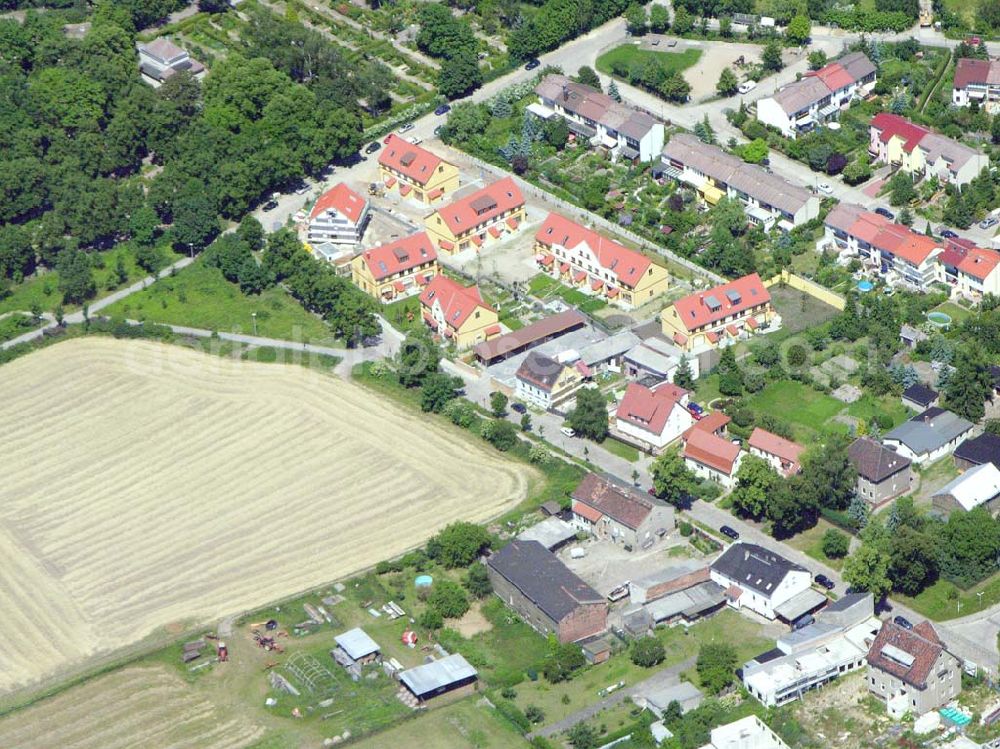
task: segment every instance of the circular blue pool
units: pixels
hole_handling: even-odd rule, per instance
[[[930,322],[939,327],[949,327],[952,321],[951,316],[946,313],[938,311],[932,311],[927,314],[927,318]]]
[[[415,583],[416,587],[430,587],[433,582],[432,576],[428,575],[420,575],[415,578]]]
[[[857,283],[857,287],[860,292],[870,292],[874,287],[873,283],[866,280],[862,280]]]

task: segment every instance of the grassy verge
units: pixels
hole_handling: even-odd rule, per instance
[[[601,445],[605,450],[623,459],[633,463],[638,462],[641,456],[639,450],[632,446],[609,437]]]
[[[893,599],[898,600],[924,616],[935,621],[943,621],[973,614],[1000,603],[1000,573],[966,591],[946,580],[939,580],[915,597],[892,595]]]
[[[577,307],[584,313],[591,314],[606,307],[607,303],[599,298],[588,295],[579,290],[568,287],[546,275],[540,274],[532,278],[529,284],[529,292],[545,301],[557,296],[570,305]]]
[[[789,545],[816,560],[836,570],[840,570],[843,565],[843,559],[833,559],[826,556],[822,549],[822,539],[827,530],[834,529],[833,525],[824,519],[820,519],[815,526],[785,541]]]
[[[691,48],[687,49],[682,52],[671,52],[642,49],[637,45],[630,43],[626,43],[612,49],[599,56],[596,62],[596,67],[600,72],[611,75],[615,69],[623,67],[628,68],[635,64],[654,60],[663,65],[668,74],[680,73],[698,63],[702,54],[702,50]]]
[[[256,334],[265,337],[332,345],[336,343],[324,321],[305,310],[280,287],[274,287],[256,296],[243,295],[238,286],[227,281],[218,269],[209,267],[199,260],[190,266],[107,308],[104,313],[111,316],[227,332],[254,333],[254,314],[256,314]]]
[[[749,399],[748,404],[755,411],[778,414],[792,424],[796,439],[800,441],[810,441],[823,431],[832,418],[841,410],[843,404],[830,396],[823,394],[804,384],[789,380],[770,383],[762,390]]]
[[[15,313],[0,320],[0,342],[8,341],[38,327],[41,323],[30,315]]]

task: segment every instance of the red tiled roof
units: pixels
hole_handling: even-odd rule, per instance
[[[705,291],[695,293],[676,301],[674,307],[681,322],[688,331],[692,331],[704,325],[713,323],[756,306],[770,302],[770,294],[763,285],[758,274],[755,273]]]
[[[390,176],[385,179],[385,183],[386,187],[390,188],[394,186],[397,181],[395,177]]]
[[[900,257],[918,266],[923,263],[934,250],[941,247],[938,241],[923,234],[918,233],[903,225],[897,224],[878,214],[861,210],[846,232],[878,249]]]
[[[544,266],[549,266],[553,264],[555,259],[553,255],[547,254],[542,254],[538,259],[539,263]]]
[[[341,182],[322,195],[317,201],[310,214],[310,219],[314,219],[321,214],[331,209],[342,215],[355,224],[357,224],[368,202],[345,184]]]
[[[440,239],[438,243],[441,248],[450,251],[455,247],[454,243],[448,240]]]
[[[822,80],[831,91],[836,91],[850,85],[855,82],[854,78],[843,66],[836,62],[833,62],[815,72],[815,76]]]
[[[870,649],[867,658],[868,663],[873,667],[888,673],[917,688],[922,689],[926,687],[928,676],[945,648],[932,625],[925,620],[911,630],[907,630],[893,622],[886,620],[883,624]],[[909,666],[885,654],[885,646],[892,646],[913,658],[912,662]]]
[[[385,147],[381,149],[378,163],[402,174],[415,183],[424,185],[443,162],[440,157],[395,135],[391,134],[385,141]]]
[[[442,273],[433,278],[420,295],[421,306],[430,309],[436,300],[440,304],[445,321],[449,327],[460,329],[477,308],[481,307],[488,310],[492,310],[483,300],[480,292],[477,286],[465,287]]]
[[[694,431],[702,431],[715,434],[723,430],[730,422],[731,418],[721,411],[713,411],[698,421],[681,436],[686,439],[689,434]]]
[[[393,285],[396,291],[401,293],[405,291],[406,289],[405,285],[400,281],[398,280],[393,282]]]
[[[594,279],[591,283],[591,288],[594,292],[600,290],[603,286],[603,282],[598,279]]]
[[[969,250],[965,257],[961,260],[957,267],[960,272],[970,275],[980,280],[986,279],[989,275],[1000,263],[1000,254],[995,251],[976,247]]]
[[[514,230],[518,227],[519,223],[516,217],[511,216],[506,219],[506,223],[508,227],[512,230]]]
[[[699,429],[697,424],[685,433],[684,457],[715,469],[726,475],[731,475],[736,460],[740,453],[740,447],[729,440],[718,436],[710,432]]]
[[[496,225],[489,227],[488,231],[490,235],[498,239],[501,235],[501,231]]]
[[[746,320],[746,325],[752,329],[758,329],[759,325],[756,319],[751,317]]]
[[[629,384],[616,413],[617,419],[627,422],[637,427],[658,435],[662,434],[670,414],[688,391],[670,383],[651,389],[634,382]]]
[[[730,335],[734,337],[738,336],[739,332],[738,327],[734,324],[730,324],[726,326],[726,330]]]
[[[765,453],[777,456],[780,460],[789,464],[790,468],[785,473],[789,475],[798,472],[800,466],[799,459],[805,447],[760,428],[756,427],[751,434],[748,443],[749,447],[757,449]]]
[[[593,523],[597,523],[604,516],[599,511],[581,502],[574,502],[572,508],[573,513],[586,519]]]
[[[652,504],[638,492],[605,479],[593,473],[588,473],[572,493],[574,513],[589,517],[581,511],[586,508],[600,516],[607,516],[635,531],[649,515],[652,509]]]
[[[573,275],[573,280],[578,283],[584,280],[587,274],[583,271],[576,271]]]
[[[475,235],[471,237],[471,241],[478,247],[481,247],[483,243],[483,239],[478,236],[479,235]]]
[[[556,213],[551,213],[536,234],[536,241],[548,247],[556,245],[569,249],[573,249],[583,242],[592,250],[601,266],[615,273],[621,283],[633,288],[650,266],[652,260],[639,252],[633,251],[593,230],[576,223]]]
[[[903,149],[908,152],[912,151],[923,138],[930,132],[927,128],[917,125],[898,115],[881,111],[871,120],[871,126],[880,131],[879,137],[882,142],[888,142],[894,135],[904,140]]]
[[[361,255],[376,281],[399,272],[406,271],[437,259],[437,255],[426,233],[420,232],[366,251]]]
[[[994,65],[993,61],[965,58],[960,58],[956,64],[953,87],[957,89],[964,89],[970,84],[976,84],[985,85],[990,80],[991,70]]]
[[[430,200],[434,200],[442,195],[444,192],[443,188],[438,187],[434,189],[427,193],[427,198]]]
[[[490,336],[497,335],[501,333],[501,326],[497,323],[486,328],[484,332],[486,336]]]
[[[619,295],[620,291],[617,287],[610,287],[607,291],[607,296],[610,298],[614,298]]]
[[[561,263],[560,266],[560,272],[563,273],[567,273],[570,269],[570,267],[568,263]]]
[[[474,193],[439,209],[438,214],[455,236],[481,225],[506,212],[524,205],[524,199],[513,178],[508,177],[489,185]]]
[[[678,332],[674,334],[673,338],[676,343],[681,346],[685,345],[688,339],[686,336]]]
[[[399,190],[400,194],[404,196],[408,195],[412,191],[412,186],[408,184],[401,184]]]

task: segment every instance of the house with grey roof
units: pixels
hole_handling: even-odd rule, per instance
[[[873,507],[878,507],[891,500],[910,491],[913,479],[913,474],[910,460],[876,441],[867,437],[858,438],[849,448],[848,456],[858,475],[856,493]]]
[[[403,671],[399,675],[399,680],[408,692],[407,701],[414,705],[421,704],[447,693],[455,695],[475,692],[478,676],[477,670],[460,654],[456,653]]]
[[[686,357],[693,378],[697,379],[700,375],[700,364],[698,356],[689,356],[681,349],[659,336],[654,336],[638,342],[623,355],[623,364],[625,373],[630,379],[637,380],[647,376],[652,376],[659,380],[672,382],[682,360]]]
[[[706,204],[715,206],[724,196],[738,200],[743,204],[749,222],[769,231],[776,226],[784,230],[790,230],[819,216],[819,198],[803,187],[791,183],[759,166],[745,163],[739,158],[688,133],[678,133],[673,136],[663,149],[663,171],[665,175],[691,186]]]
[[[939,407],[932,407],[908,420],[885,435],[882,443],[917,465],[929,463],[953,452],[961,441],[967,437],[973,428],[973,424],[954,413]]]
[[[968,512],[978,507],[984,507],[994,516],[1000,509],[1000,470],[991,461],[967,470],[937,491],[931,498],[933,510],[946,517],[955,511]]]
[[[664,141],[664,124],[648,112],[618,101],[596,89],[576,82],[561,74],[546,75],[535,89],[540,101],[528,106],[529,113],[545,121],[558,116],[565,120],[571,132],[595,145],[607,148],[615,159],[646,162],[655,159],[661,151]]]
[[[140,43],[136,45],[139,55],[140,70],[146,80],[156,86],[161,84],[170,77],[180,71],[187,71],[196,77],[204,73],[205,68],[201,63],[191,58],[188,52],[165,38],[158,38],[148,43]]]
[[[640,342],[640,338],[630,331],[625,330],[579,349],[580,358],[594,374],[609,370],[616,372],[622,372],[623,357],[626,353]]]
[[[528,624],[543,634],[553,633],[562,643],[577,642],[607,631],[608,604],[606,600],[539,542],[515,540],[494,554],[487,560],[487,571],[495,593]]]
[[[738,609],[746,608],[770,620],[780,618],[791,621],[825,603],[826,598],[812,588],[812,578],[809,571],[788,559],[755,544],[740,542],[732,545],[711,564],[709,577],[725,591],[729,605]]]
[[[535,405],[546,410],[559,408],[573,398],[583,382],[583,376],[577,367],[570,366],[532,350],[522,361],[515,374],[516,382],[515,392],[518,399]]]
[[[870,94],[876,83],[876,67],[861,51],[847,55],[783,87],[772,96],[759,99],[756,104],[757,120],[777,129],[786,137],[794,138],[800,133],[809,131],[837,117],[840,111],[856,98],[863,98]]]

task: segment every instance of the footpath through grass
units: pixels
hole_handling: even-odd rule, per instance
[[[244,295],[237,285],[226,280],[219,269],[211,268],[198,260],[190,266],[107,308],[103,313],[110,316],[250,335],[254,334],[254,313],[256,313],[256,334],[263,337],[335,346],[336,342],[324,321],[307,311],[280,287],[273,287],[256,296]]]
[[[599,56],[596,62],[597,70],[608,75],[612,75],[615,69],[628,68],[635,64],[653,60],[663,64],[668,74],[680,73],[696,64],[700,59],[702,51],[693,47],[680,52],[657,51],[644,49],[633,43],[626,43],[612,49]]]

